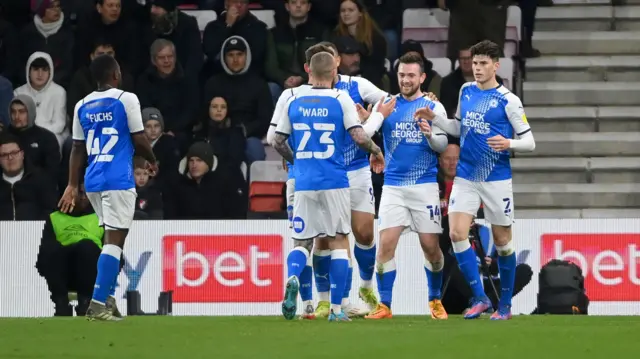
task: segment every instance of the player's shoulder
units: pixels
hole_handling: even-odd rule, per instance
[[[477,83],[474,81],[469,81],[471,82],[467,82],[462,85],[461,88],[460,92],[462,93],[464,91],[475,90],[473,89],[477,88]]]
[[[507,105],[511,105],[522,106],[522,102],[520,98],[503,85],[500,85],[496,90],[496,92],[500,94],[501,98],[504,100],[505,106]]]

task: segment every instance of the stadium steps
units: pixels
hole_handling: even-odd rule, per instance
[[[556,157],[552,158],[516,158],[512,159],[513,178],[515,183],[522,184],[557,183],[640,183],[640,157],[596,157],[592,158],[574,157]]]
[[[535,151],[530,153],[516,153],[516,158],[529,157],[623,157],[640,156],[640,132],[604,132],[582,133],[550,132],[545,133],[535,133],[536,147]]]
[[[551,81],[568,82],[595,82],[608,81],[617,82],[640,81],[640,72],[638,69],[640,59],[638,56],[625,55],[621,56],[591,56],[587,57],[565,56],[547,56],[539,58],[530,59],[526,61],[527,77],[527,81],[536,82],[547,82]]]
[[[604,183],[538,184],[521,184],[515,183],[513,187],[514,191],[515,205],[519,208],[526,209],[559,208],[640,208],[640,184],[630,183]]]
[[[531,107],[527,106],[525,109],[526,114],[534,133],[547,132],[621,132],[640,131],[640,107],[629,106],[619,107],[576,106],[558,107]]]
[[[560,106],[576,106],[583,105],[606,106],[628,106],[638,104],[640,97],[640,82],[539,82],[534,82],[526,81],[523,85],[523,90],[525,97],[525,104],[539,106],[543,105]]]
[[[640,53],[640,31],[535,31],[533,37],[533,45],[545,55],[598,55],[635,54]]]
[[[537,22],[536,26],[536,30],[543,31],[608,31],[613,30],[636,31],[640,30],[640,6],[611,6],[606,4],[601,6],[562,6],[544,7],[538,8],[536,15]]]

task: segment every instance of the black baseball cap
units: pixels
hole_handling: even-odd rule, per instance
[[[361,48],[362,49],[361,45],[357,40],[350,36],[341,36],[335,40],[334,44],[335,44],[340,54],[351,54],[362,53]]]

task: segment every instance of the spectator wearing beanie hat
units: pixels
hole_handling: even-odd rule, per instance
[[[64,14],[61,10],[59,0],[31,0],[31,10],[35,14],[32,22],[25,26],[21,31],[20,38],[22,46],[22,50],[20,59],[23,66],[26,64],[30,55],[38,51],[45,52],[51,55],[54,67],[54,81],[58,84],[64,87],[68,85],[72,75],[73,67],[73,59],[74,37],[73,33],[69,27],[65,25],[65,18]]]
[[[433,63],[426,58],[422,47],[419,42],[412,40],[406,40],[401,46],[401,51],[400,56],[410,53],[418,54],[422,57],[424,64],[424,71],[426,75],[426,78],[421,87],[422,92],[430,92],[434,94],[439,98],[440,96],[440,90],[442,78],[433,68]],[[390,80],[390,93],[400,93],[397,77],[397,75],[399,60],[396,60],[389,74]]]
[[[157,108],[150,107],[142,109],[142,118],[146,136],[150,142],[160,170],[156,177],[156,182],[159,186],[170,182],[178,176],[176,172],[180,160],[180,156],[177,142],[174,137],[170,136],[164,135],[164,120],[160,111]]]
[[[151,26],[145,30],[144,41],[146,47],[150,48],[155,39],[162,38],[170,41],[175,45],[178,64],[180,64],[189,78],[193,80],[197,80],[204,61],[204,56],[202,50],[201,34],[196,19],[182,12],[177,9],[178,0],[147,0],[147,3],[151,3],[150,14],[151,12]]]
[[[246,218],[247,202],[246,189],[235,181],[231,181],[226,170],[218,167],[218,161],[210,145],[205,142],[199,142],[192,145],[189,149],[186,156],[181,161],[179,167],[180,176],[172,191],[165,192],[165,219],[185,219],[196,220],[219,219],[241,219]]]

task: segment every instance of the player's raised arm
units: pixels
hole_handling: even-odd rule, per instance
[[[463,89],[473,83],[469,82],[464,84],[459,91],[459,99],[454,119],[448,119],[446,115],[442,116],[441,114],[435,114],[431,120],[433,125],[439,127],[447,133],[453,136],[458,137],[460,136],[461,119],[460,106],[462,98]],[[422,113],[420,117],[430,119],[424,116],[428,114]],[[424,109],[419,109],[416,113],[417,116],[419,112],[423,112]]]
[[[506,96],[507,102],[505,109],[506,114],[513,128],[515,133],[518,137],[518,139],[509,139],[509,148],[510,148],[517,152],[531,152],[535,150],[535,142],[533,134],[529,125],[520,99],[514,94],[511,93]]]
[[[289,146],[287,142],[288,137],[291,135],[292,128],[290,119],[288,115],[288,108],[290,104],[294,98],[290,98],[287,102],[282,111],[281,110],[282,116],[279,118],[277,127],[276,127],[273,141],[272,146],[282,157],[290,163],[294,163],[294,157],[292,149]]]
[[[380,149],[372,140],[370,136],[364,131],[359,121],[359,116],[356,109],[355,104],[351,98],[343,94],[337,97],[341,104],[343,112],[345,129],[349,132],[354,141],[359,147],[368,152],[377,155]]]
[[[145,159],[152,166],[151,170],[155,173],[156,159],[149,141],[144,132],[144,127],[142,119],[141,108],[138,97],[134,93],[124,92],[120,99],[124,105],[126,113],[129,130],[135,146],[136,153]]]
[[[363,124],[363,128],[370,137],[374,135],[381,127],[384,120],[391,114],[394,109],[396,105],[396,96],[392,96],[389,100],[387,96],[383,96],[385,97],[380,98],[373,108],[371,113],[367,121]]]
[[[416,120],[421,131],[427,140],[428,143],[432,150],[439,153],[444,152],[448,144],[447,134],[442,129],[435,125],[429,125],[429,123],[421,118],[416,119]],[[432,111],[436,117],[442,117],[446,118],[446,111],[443,105],[438,102],[434,102],[434,108]]]

